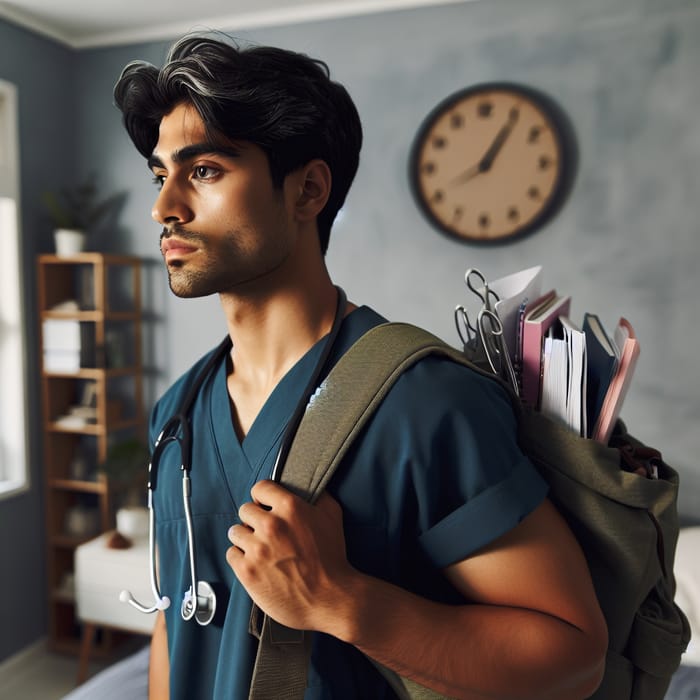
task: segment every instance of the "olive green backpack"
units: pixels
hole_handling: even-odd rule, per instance
[[[509,391],[519,422],[519,443],[550,485],[550,496],[573,530],[588,560],[599,602],[608,623],[609,645],[604,678],[592,700],[662,700],[691,636],[687,619],[674,602],[675,586],[673,564],[678,532],[677,502],[678,474],[661,459],[661,455],[629,435],[620,421],[608,446],[578,436],[539,413],[524,408],[514,394]],[[323,490],[351,444],[400,374],[420,359],[431,354],[445,356],[500,381],[470,362],[464,354],[423,330],[407,324],[389,323],[375,327],[358,340],[334,367],[306,411],[295,438],[282,477],[282,484],[313,503]],[[249,700],[302,700],[310,654],[310,633],[284,628],[254,607],[250,631],[260,639],[252,683]],[[380,667],[400,699],[444,697]],[[651,478],[636,472],[653,469],[659,478]]]

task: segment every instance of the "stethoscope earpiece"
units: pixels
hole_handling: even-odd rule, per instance
[[[120,602],[130,604],[141,612],[148,613],[156,612],[158,610],[166,610],[170,605],[170,599],[166,596],[157,596],[154,604],[150,609],[138,603],[131,593],[127,590],[121,590],[119,597]]]

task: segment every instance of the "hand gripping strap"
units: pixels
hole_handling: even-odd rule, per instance
[[[281,483],[298,495],[313,503],[323,491],[351,444],[401,373],[420,359],[431,354],[439,354],[473,367],[460,352],[426,331],[408,324],[386,323],[371,329],[350,348],[332,370],[311,399],[296,435],[281,477]],[[251,619],[259,644],[251,685],[249,700],[299,700],[303,699],[310,654],[310,633],[286,629],[254,607]],[[438,698],[442,697],[409,681],[399,678],[391,670],[380,668],[401,698]],[[280,643],[275,637],[280,637],[285,641]]]

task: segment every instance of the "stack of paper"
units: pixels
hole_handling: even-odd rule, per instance
[[[80,322],[75,320],[59,319],[48,319],[43,322],[43,346],[44,370],[50,372],[76,372],[80,370],[81,350],[81,335]]]
[[[530,302],[540,297],[541,293],[542,266],[536,266],[507,276],[499,279],[490,284],[489,288],[498,295],[499,299],[494,306],[502,326],[505,343],[513,363],[518,362],[517,341],[520,309]]]
[[[563,423],[579,435],[585,437],[587,433],[586,428],[586,346],[584,333],[567,316],[559,316],[545,340],[543,359],[543,376],[542,383],[541,412]]]

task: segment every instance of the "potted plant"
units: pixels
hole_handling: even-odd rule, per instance
[[[113,445],[108,452],[106,459],[100,466],[100,470],[107,476],[117,495],[117,530],[123,535],[131,537],[145,534],[144,527],[147,533],[148,513],[145,504],[146,488],[150,455],[148,447],[138,438],[130,438]]]
[[[64,187],[57,191],[45,191],[42,197],[43,204],[54,226],[54,237],[57,255],[65,256],[74,255],[84,250],[87,233],[104,219],[115,203],[115,197],[100,199],[94,179],[88,179],[85,183],[72,187]]]

